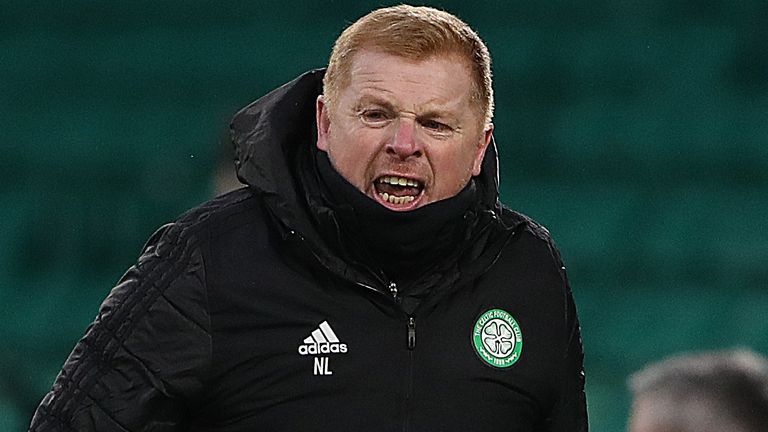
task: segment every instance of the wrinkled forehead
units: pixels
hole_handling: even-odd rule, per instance
[[[349,67],[346,68],[347,76],[343,77],[346,85],[347,84],[354,70],[360,67],[361,63],[370,59],[372,54],[377,54],[386,59],[387,63],[404,63],[418,65],[425,67],[429,67],[437,60],[446,60],[450,62],[462,65],[466,73],[466,79],[472,84],[473,88],[477,88],[477,83],[473,74],[471,59],[468,59],[465,54],[457,50],[446,50],[414,53],[406,51],[405,52],[376,46],[366,46],[350,54]]]
[[[473,79],[471,65],[461,54],[452,52],[436,54],[424,57],[413,58],[382,50],[366,49],[355,53],[351,60],[347,79],[340,91],[350,90],[355,93],[362,92],[372,93],[378,90],[385,94],[396,88],[411,99],[419,99],[427,101],[461,103],[469,104],[469,108],[482,115],[482,108],[476,99],[477,89]],[[407,94],[408,90],[419,94]]]

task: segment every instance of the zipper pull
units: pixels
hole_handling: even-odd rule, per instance
[[[396,283],[393,281],[391,281],[388,287],[393,298],[397,299],[398,291]]]
[[[408,320],[408,336],[407,345],[409,350],[413,350],[415,348],[416,340],[416,333],[415,318],[411,316]]]

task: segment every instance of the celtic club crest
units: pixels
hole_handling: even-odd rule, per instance
[[[476,322],[473,328],[472,340],[475,350],[482,360],[494,367],[503,368],[511,366],[519,360],[523,344],[522,333],[516,320],[507,312],[501,309],[492,309],[482,314]]]

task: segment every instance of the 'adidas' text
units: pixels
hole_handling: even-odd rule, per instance
[[[324,343],[322,344],[314,344],[310,345],[304,344],[299,346],[298,349],[299,354],[304,355],[311,355],[333,353],[347,353],[347,345],[342,343]]]

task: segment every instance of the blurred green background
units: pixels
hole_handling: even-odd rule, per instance
[[[484,37],[493,55],[497,101],[496,136],[500,149],[503,201],[546,224],[561,247],[579,307],[585,345],[590,419],[593,432],[623,431],[630,399],[624,383],[627,375],[647,363],[677,351],[747,346],[768,354],[768,14],[766,1],[552,1],[542,2],[493,1],[485,2],[438,1],[430,3],[458,14]],[[346,1],[51,1],[3,0],[0,13],[0,344],[0,431],[25,431],[34,409],[113,284],[133,262],[152,230],[214,194],[213,178],[229,117],[240,107],[309,68],[322,67],[341,28],[384,2]]]

